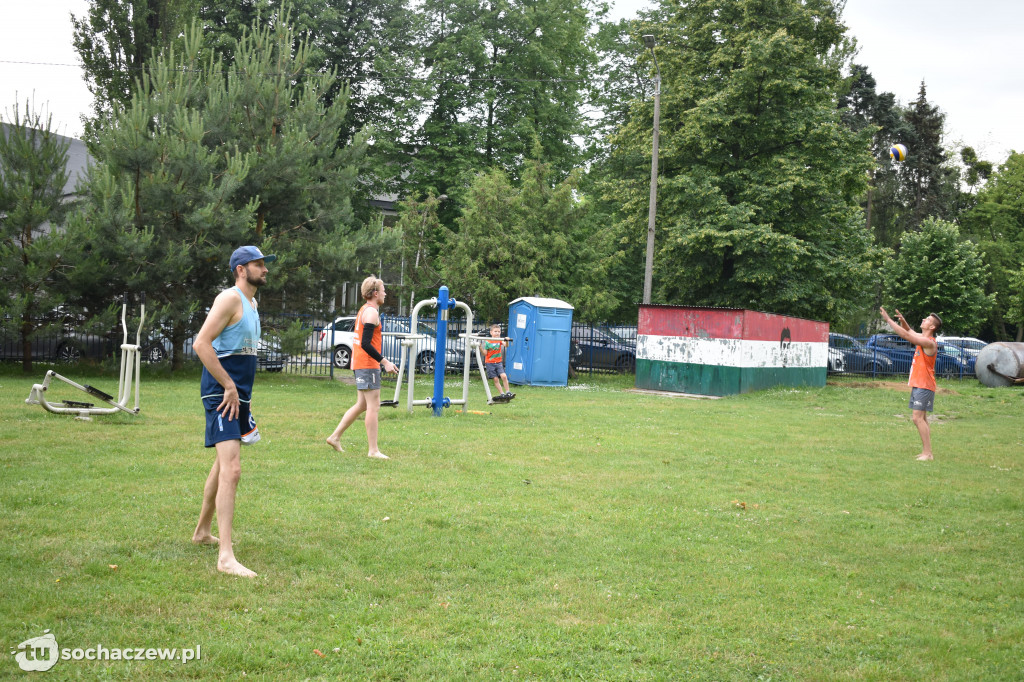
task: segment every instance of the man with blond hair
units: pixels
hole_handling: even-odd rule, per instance
[[[365,422],[368,444],[368,457],[383,460],[390,459],[378,448],[378,423],[380,404],[381,370],[388,372],[397,372],[397,366],[382,356],[382,339],[379,309],[386,297],[385,284],[381,279],[371,275],[362,282],[361,294],[366,302],[358,312],[354,328],[355,336],[351,366],[355,374],[357,393],[356,403],[347,411],[332,434],[325,441],[338,452],[343,452],[340,442],[341,436],[362,413],[366,413]]]

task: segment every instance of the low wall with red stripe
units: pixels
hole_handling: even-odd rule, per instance
[[[778,386],[824,386],[827,372],[828,337],[829,325],[824,322],[748,310],[644,305],[639,312],[636,363],[636,384],[638,388],[720,396],[753,391]]]

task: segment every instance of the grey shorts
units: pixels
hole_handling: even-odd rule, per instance
[[[503,363],[499,362],[494,363],[485,363],[486,377],[490,379],[498,378],[503,374],[505,374]]]
[[[912,388],[909,404],[910,409],[931,412],[933,411],[934,397],[935,393],[931,390],[920,388]]]
[[[379,390],[381,387],[381,369],[353,369],[355,377],[357,390]]]

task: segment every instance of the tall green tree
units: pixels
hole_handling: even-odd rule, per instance
[[[922,222],[918,231],[904,233],[897,257],[887,263],[883,271],[884,299],[887,305],[898,307],[909,320],[921,319],[934,311],[943,318],[945,333],[975,334],[984,325],[995,296],[985,294],[987,268],[976,245],[962,238],[956,225],[936,218],[927,218]]]
[[[586,131],[581,108],[586,98],[587,82],[597,55],[588,32],[592,21],[588,0],[504,0],[482,3],[465,0],[427,0],[423,5],[424,28],[422,54],[428,89],[422,123],[413,140],[410,184],[421,192],[432,190],[458,199],[474,174],[489,168],[500,168],[515,180],[524,160],[532,155],[533,140],[539,141],[546,161],[560,177],[565,177],[581,158],[580,150],[574,138]]]
[[[309,73],[334,73],[334,80],[325,84],[322,101],[329,107],[337,97],[346,100],[345,117],[337,132],[339,147],[349,144],[357,133],[372,125],[374,130],[367,153],[369,172],[362,177],[363,200],[353,208],[365,211],[369,192],[383,193],[394,190],[401,180],[401,167],[409,150],[409,139],[421,107],[421,86],[415,75],[422,62],[416,41],[422,21],[407,0],[369,0],[357,3],[334,0],[200,0],[200,13],[206,41],[228,65],[234,63],[237,40],[261,17],[269,17],[287,9],[296,39],[307,46],[307,68]]]
[[[344,117],[344,97],[327,106],[321,100],[334,75],[306,73],[307,46],[295,39],[284,14],[242,36],[229,67],[205,47],[200,29],[191,29],[180,52],[174,48],[148,65],[130,107],[115,114],[112,126],[99,132],[95,165],[89,179],[90,212],[79,225],[91,250],[93,268],[119,263],[107,279],[88,288],[93,296],[117,286],[147,292],[172,325],[176,367],[181,343],[201,322],[192,314],[230,280],[226,257],[240,243],[255,243],[281,256],[261,296],[267,309],[315,300],[320,289],[352,278],[379,253],[380,228],[366,230],[352,218],[351,189],[358,182],[364,143],[362,137],[339,149],[335,133]]]
[[[872,130],[871,152],[874,162],[867,191],[861,203],[865,213],[865,223],[879,245],[897,247],[907,210],[900,195],[899,164],[889,158],[889,149],[895,144],[904,143],[911,138],[911,127],[904,117],[902,108],[898,105],[894,94],[887,92],[877,93],[875,79],[865,65],[852,64],[849,80],[849,90],[841,95],[838,102],[843,122],[854,131]]]
[[[1017,326],[1015,341],[1019,344],[1024,338],[1024,266],[1017,270],[1008,272],[1007,285],[1007,290],[1009,294],[1004,315],[1005,323]]]
[[[1024,154],[1014,152],[991,176],[985,187],[978,192],[975,205],[963,217],[964,232],[977,244],[983,253],[988,270],[987,293],[994,296],[996,302],[992,310],[989,330],[994,338],[1021,340],[1024,326],[1015,312],[1016,308],[1010,297],[1021,296],[1014,279],[1024,263]]]
[[[0,124],[0,291],[0,317],[16,320],[22,348],[22,369],[28,373],[32,368],[32,341],[39,329],[39,319],[64,301],[58,281],[74,261],[75,244],[61,228],[70,204],[66,201],[65,190],[69,178],[66,166],[69,141],[51,130],[52,119],[30,109],[27,101],[23,113],[16,102],[9,124]]]
[[[524,164],[521,185],[517,188],[503,171],[496,169],[478,176],[471,186],[465,208],[455,230],[446,230],[447,243],[439,258],[444,281],[453,292],[460,292],[484,318],[500,319],[507,314],[508,303],[519,296],[542,296],[568,300],[577,310],[576,318],[591,321],[605,320],[615,303],[592,265],[596,261],[587,204],[576,195],[575,175],[555,183],[554,173],[548,164],[534,157]],[[538,144],[534,151],[536,157],[543,153]]]
[[[904,112],[904,117],[910,127],[905,144],[909,151],[906,161],[899,165],[898,175],[900,179],[902,198],[909,210],[901,226],[903,230],[916,229],[926,217],[933,216],[949,220],[955,219],[955,211],[959,190],[959,171],[952,166],[942,143],[945,116],[937,106],[928,101],[925,83],[922,81],[917,98]]]
[[[91,0],[87,12],[79,17],[72,15],[73,33],[73,44],[81,60],[88,88],[93,97],[93,116],[85,120],[87,136],[107,122],[116,107],[125,107],[131,102],[132,90],[146,63],[154,54],[168,47],[182,35],[197,8],[197,0]]]
[[[826,0],[698,0],[673,6],[666,25],[654,28],[663,82],[660,167],[655,272],[655,300],[668,303],[739,306],[836,321],[853,314],[870,292],[871,243],[858,203],[865,190],[869,158],[870,131],[854,132],[841,123],[836,101],[843,84],[842,71],[852,51],[835,4]],[[635,245],[646,238],[647,185],[624,180],[610,194],[622,207],[621,235]],[[651,102],[638,102],[631,119],[615,139],[616,154],[637,155],[650,146]]]

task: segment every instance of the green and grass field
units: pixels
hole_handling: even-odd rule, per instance
[[[901,385],[848,381],[812,390],[782,389],[710,401],[631,393],[632,377],[584,378],[566,388],[519,387],[511,405],[485,407],[479,377],[472,386],[470,407],[490,415],[383,411],[380,442],[391,461],[368,460],[362,420],[342,438],[347,453],[337,454],[323,442],[356,393],[341,382],[267,374],[258,375],[254,408],[264,441],[245,450],[235,520],[235,554],[260,577],[248,581],[216,572],[216,549],[190,543],[213,453],[203,448],[197,375],[144,377],[142,413],[76,421],[23,403],[44,369],[29,377],[6,368],[0,376],[0,627],[5,647],[0,679],[25,677],[11,654],[19,643],[50,630],[61,648],[202,648],[199,661],[61,661],[39,679],[712,680],[1014,680],[1024,679],[1024,391],[988,389],[973,381],[942,382],[932,429],[936,461],[916,462],[920,446]],[[104,376],[89,381],[110,393],[117,380]],[[52,398],[84,399],[54,385]]]

